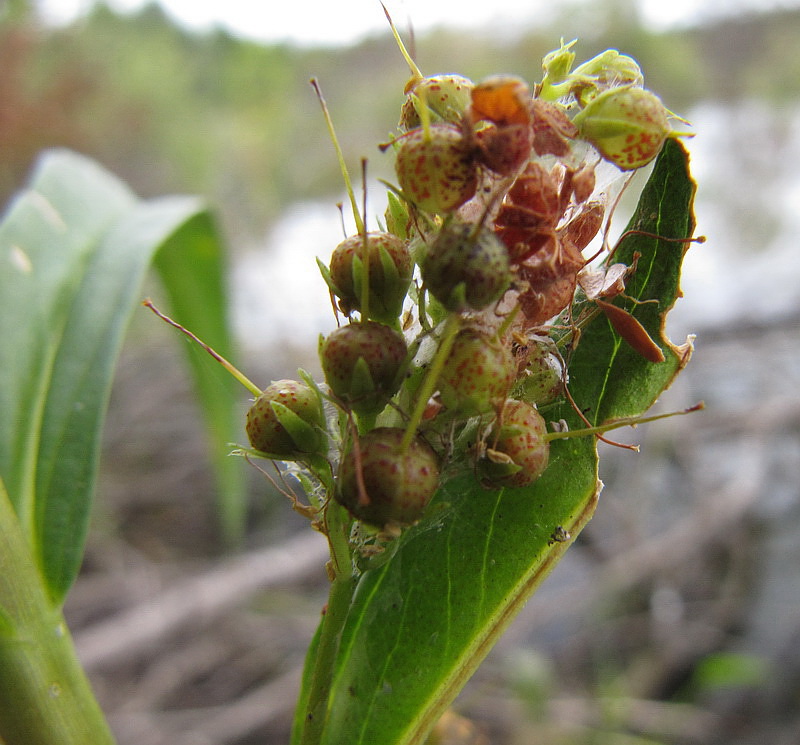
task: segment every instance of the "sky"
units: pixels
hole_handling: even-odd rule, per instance
[[[191,28],[206,29],[218,23],[241,36],[267,41],[289,40],[303,44],[349,44],[369,34],[386,30],[386,20],[378,0],[227,0],[158,0],[168,13]],[[406,28],[410,19],[418,32],[438,25],[484,27],[491,24],[505,29],[532,24],[553,8],[553,0],[501,0],[497,2],[471,2],[467,0],[386,0],[386,4],[399,28]],[[774,5],[776,0],[706,0],[700,3],[695,0],[638,0],[643,19],[652,28],[663,28],[690,22],[696,14],[704,9]],[[76,18],[93,4],[93,0],[39,0],[39,5],[48,20],[60,23]],[[107,0],[111,6],[122,11],[133,10],[143,5],[147,0]],[[561,5],[581,5],[591,0],[561,0]]]

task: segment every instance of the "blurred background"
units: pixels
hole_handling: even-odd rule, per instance
[[[505,745],[751,745],[794,745],[800,741],[800,401],[800,54],[800,2],[609,0],[553,2],[435,3],[408,0],[387,4],[405,37],[412,22],[416,60],[425,74],[455,71],[476,80],[493,73],[512,73],[536,82],[544,53],[575,37],[579,61],[614,46],[640,61],[648,85],[676,112],[690,120],[697,136],[687,141],[698,186],[697,231],[709,239],[687,253],[682,299],[669,319],[674,342],[696,334],[695,358],[658,406],[672,411],[705,399],[705,412],[652,424],[624,436],[642,445],[640,454],[605,447],[600,455],[604,488],[597,515],[456,701],[455,710],[474,721],[473,741]],[[372,0],[290,3],[160,1],[0,0],[0,203],[17,191],[42,149],[62,145],[94,157],[146,197],[178,192],[202,194],[213,205],[228,245],[231,313],[245,371],[260,384],[315,368],[316,336],[334,327],[327,291],[315,267],[341,239],[342,177],[308,78],[319,77],[351,170],[367,156],[370,184],[391,176],[389,162],[376,148],[395,127],[408,71],[390,35],[380,5]],[[325,546],[259,472],[252,469],[245,538],[234,551],[221,540],[205,444],[176,334],[144,311],[136,313],[117,377],[107,423],[100,485],[84,571],[66,606],[80,652],[121,745],[260,745],[286,743],[303,656],[325,598]],[[368,210],[378,216],[385,206],[376,188]]]

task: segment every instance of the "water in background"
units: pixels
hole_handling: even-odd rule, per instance
[[[699,185],[696,206],[698,233],[707,237],[707,243],[693,246],[686,256],[682,285],[685,295],[669,317],[669,334],[677,340],[708,327],[791,315],[800,311],[800,283],[793,281],[800,269],[800,169],[800,108],[777,112],[760,101],[731,106],[712,103],[701,105],[688,115],[698,135],[685,141],[691,153],[693,174]],[[295,203],[269,233],[262,249],[248,251],[239,257],[233,273],[234,320],[238,334],[250,351],[257,352],[290,342],[295,346],[304,339],[313,346],[319,333],[327,333],[335,324],[327,289],[316,266],[316,257],[327,263],[333,249],[343,237],[341,216],[334,199],[327,201]],[[376,192],[372,205],[383,205],[383,196]],[[616,226],[625,224],[617,215]]]

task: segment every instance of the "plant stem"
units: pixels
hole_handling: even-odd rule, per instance
[[[685,409],[647,416],[637,416],[623,417],[612,421],[606,424],[572,430],[548,432],[542,438],[546,442],[554,440],[577,438],[593,435],[600,435],[612,430],[656,421],[676,416],[684,415],[696,412],[705,408],[704,401]]]
[[[338,161],[352,210],[358,235],[366,235],[366,229],[362,218],[359,212],[354,192],[344,156],[334,128],[332,118],[330,114],[319,84],[316,78],[312,78],[310,82],[316,93],[319,101],[330,137],[336,152]]]
[[[331,564],[334,574],[324,615],[312,671],[306,709],[298,745],[319,745],[326,724],[336,659],[342,632],[348,615],[356,582],[353,574],[350,553],[345,532],[349,519],[345,519],[346,511],[331,500],[326,509],[326,520],[332,557]]]
[[[417,397],[414,409],[407,425],[399,450],[403,453],[407,451],[422,420],[429,398],[435,391],[438,380],[451,349],[456,336],[461,326],[459,316],[452,312],[446,319],[438,349],[434,358],[417,393]]]
[[[60,609],[55,608],[47,595],[14,511],[0,482],[0,740],[6,745],[112,745],[114,740],[77,657]]]
[[[179,330],[199,345],[228,371],[233,377],[253,394],[257,398],[261,395],[262,391],[256,384],[251,381],[239,370],[230,362],[186,328],[159,310],[148,297],[141,304],[147,307],[156,315],[168,324]]]

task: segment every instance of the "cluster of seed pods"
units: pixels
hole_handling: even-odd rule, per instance
[[[564,395],[568,377],[548,332],[569,313],[587,260],[583,254],[606,220],[607,201],[595,186],[595,167],[604,160],[624,171],[642,167],[655,158],[671,131],[661,100],[642,87],[641,73],[633,60],[611,49],[575,69],[570,44],[545,57],[543,81],[532,87],[517,77],[497,76],[476,84],[461,75],[422,76],[416,69],[406,88],[397,135],[381,149],[393,155],[398,185],[390,191],[383,229],[369,232],[357,218],[359,231],[336,246],[327,265],[319,263],[342,325],[319,340],[319,354],[326,385],[286,380],[271,384],[248,413],[247,430],[253,448],[272,459],[329,464],[334,475],[332,496],[363,524],[385,530],[418,522],[444,477],[468,468],[486,489],[527,487],[547,468],[550,435],[538,408]]]

